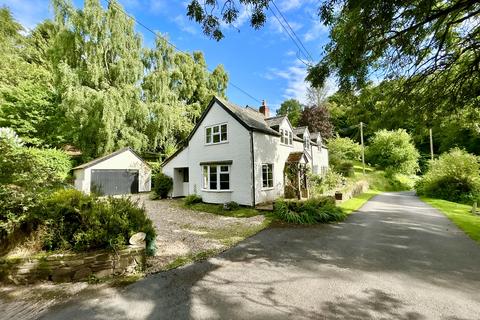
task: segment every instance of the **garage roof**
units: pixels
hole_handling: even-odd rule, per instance
[[[130,151],[131,152],[140,160],[150,167],[145,161],[145,160],[140,157],[134,150],[129,147],[125,147],[112,153],[95,159],[91,161],[75,167],[71,170],[85,169],[93,166],[104,161],[109,159],[126,151]]]

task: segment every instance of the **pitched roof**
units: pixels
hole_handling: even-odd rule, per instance
[[[264,119],[262,114],[253,110],[252,108],[242,108],[222,98],[215,96],[213,100],[215,100],[235,118],[246,127],[251,130],[258,131],[273,135],[279,136],[278,132],[270,128],[270,127]]]
[[[293,129],[294,134],[303,134],[305,130],[308,127],[304,126],[299,126],[301,127],[297,127]]]
[[[305,155],[304,156],[304,152],[291,152],[288,157],[286,161],[288,163],[296,163],[300,162],[300,161]],[[309,160],[305,157],[305,160],[307,161]]]
[[[287,117],[283,115],[282,116],[278,116],[267,118],[265,120],[267,124],[271,127],[280,125],[282,121]]]
[[[166,164],[182,151],[188,144],[188,142],[200,126],[206,116],[216,101],[223,109],[228,113],[248,130],[257,131],[276,136],[280,136],[280,133],[272,129],[265,120],[262,114],[250,107],[243,108],[220,97],[214,96],[207,107],[202,114],[196,125],[191,132],[180,148],[172,155],[166,159],[162,164],[163,167]]]
[[[85,168],[91,167],[97,164],[113,157],[126,151],[130,151],[131,152],[138,158],[147,165],[148,165],[138,154],[129,147],[126,147],[109,154],[95,159],[88,162],[75,167],[71,170],[83,169],[87,169]]]
[[[317,139],[320,135],[320,133],[318,132],[314,132],[310,134],[311,139],[313,140]]]

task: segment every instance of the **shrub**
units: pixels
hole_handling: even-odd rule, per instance
[[[10,240],[10,236],[17,230],[31,221],[29,211],[37,205],[37,200],[40,196],[39,194],[18,186],[12,185],[0,185],[0,247],[3,248],[11,245]]]
[[[154,175],[153,182],[153,189],[157,197],[158,197],[162,199],[168,198],[167,197],[173,186],[173,179],[168,176],[162,173],[156,173],[158,174]]]
[[[342,161],[341,163],[334,168],[336,172],[340,173],[342,176],[347,177],[351,177],[355,175],[355,172],[353,162],[349,161]]]
[[[86,195],[76,190],[69,189],[58,191],[49,196],[36,211],[36,216],[39,220],[43,220],[50,232],[45,235],[44,242],[44,250],[68,250],[83,251],[108,248],[116,249],[120,246],[128,244],[129,238],[136,232],[146,232],[147,247],[155,240],[155,230],[151,221],[147,216],[144,209],[139,207],[128,198],[114,198],[100,199],[93,196]]]
[[[311,187],[313,194],[317,195],[321,195],[327,192],[335,189],[342,184],[344,177],[340,174],[332,170],[328,170],[325,176],[311,175],[310,178]]]
[[[224,204],[224,209],[232,211],[238,210],[240,207],[240,206],[237,202],[233,201],[231,201]]]
[[[23,229],[32,221],[31,216],[31,209],[37,206],[40,200],[46,193],[50,192],[48,188],[61,184],[68,175],[71,165],[69,157],[63,151],[52,149],[40,149],[24,147],[21,141],[11,129],[0,128],[0,242],[4,245],[11,245],[9,236],[16,230]]]
[[[327,223],[337,221],[342,221],[345,217],[345,215],[341,209],[335,206],[335,200],[331,197],[319,197],[306,200],[288,201],[281,199],[275,201],[273,213],[280,220],[291,223],[302,224]]]
[[[374,165],[391,173],[415,174],[419,168],[418,160],[420,156],[414,145],[410,136],[404,129],[399,129],[395,131],[381,130],[376,132],[369,145],[366,149],[366,157],[367,161]]]
[[[201,203],[202,202],[202,198],[199,196],[195,194],[193,194],[185,197],[184,201],[186,205],[192,205],[197,203]]]
[[[13,139],[0,138],[0,183],[21,185],[30,189],[39,188],[47,188],[61,183],[66,179],[71,168],[70,158],[63,151],[54,149],[41,149],[24,147]]]
[[[444,199],[450,201],[470,204],[474,201],[479,200],[480,196],[480,158],[461,149],[456,148],[447,153],[443,154],[436,160],[431,161],[427,173],[416,183],[416,189],[418,194],[431,197]]]
[[[329,161],[333,166],[337,166],[344,161],[352,161],[359,160],[361,156],[361,146],[357,143],[349,138],[336,137],[329,140],[328,139],[329,157]]]

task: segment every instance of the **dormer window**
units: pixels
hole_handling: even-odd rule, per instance
[[[284,144],[289,145],[293,145],[293,133],[290,131],[282,129],[280,129],[281,139],[281,143]]]
[[[305,149],[309,149],[310,147],[310,139],[306,136],[304,140],[304,147]]]
[[[211,126],[205,128],[205,143],[208,144],[214,144],[226,142],[228,141],[227,128],[227,124],[221,124],[217,125]]]

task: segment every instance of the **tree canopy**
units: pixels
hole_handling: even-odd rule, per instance
[[[417,95],[417,84],[421,84],[424,98],[415,108],[427,114],[441,109],[446,114],[463,108],[467,105],[478,104],[480,61],[480,25],[478,21],[480,14],[480,3],[475,0],[411,0],[401,1],[379,0],[364,1],[348,0],[326,0],[321,2],[318,9],[319,21],[329,28],[330,36],[321,60],[315,65],[310,66],[307,78],[314,87],[322,87],[329,76],[337,76],[342,90],[351,91],[365,87],[371,78],[408,80],[399,88],[397,98],[401,99],[410,94]],[[251,9],[250,24],[255,28],[261,28],[266,20],[266,10],[275,3],[271,0],[204,1],[202,6],[197,0],[191,0],[188,8],[187,15],[202,25],[205,33],[217,40],[223,39],[222,25],[233,25],[239,16],[239,6],[244,5]],[[430,98],[437,96],[448,102],[439,108]]]
[[[290,122],[294,127],[298,126],[302,111],[302,106],[298,100],[294,99],[290,99],[283,101],[280,107],[277,111],[277,115],[287,115],[288,118]]]
[[[54,21],[45,20],[28,33],[14,19],[7,8],[0,9],[0,39],[2,43],[0,54],[0,127],[10,127],[15,130],[27,145],[46,147],[62,147],[66,145],[73,145],[81,150],[85,159],[100,156],[128,145],[139,151],[149,151],[166,155],[175,151],[179,142],[186,137],[213,95],[225,96],[228,80],[228,75],[221,64],[209,72],[202,52],[187,53],[174,51],[163,36],[158,33],[154,48],[144,47],[141,35],[134,29],[134,22],[124,11],[116,0],[109,1],[108,7],[103,7],[99,0],[85,0],[83,8],[77,9],[67,0],[52,0],[54,11]]]

